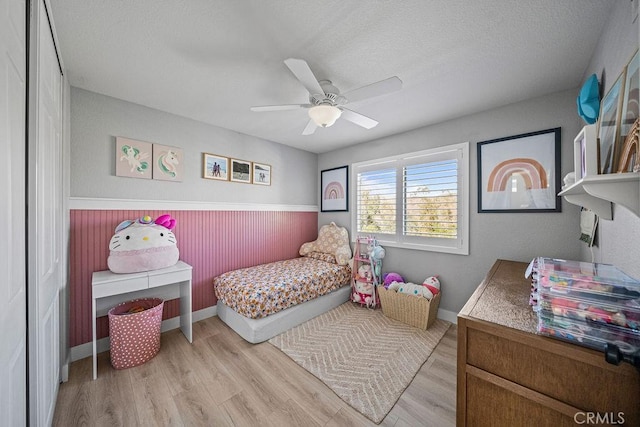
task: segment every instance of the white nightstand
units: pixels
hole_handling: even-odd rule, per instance
[[[93,379],[97,379],[97,368],[96,321],[97,317],[107,315],[109,309],[121,302],[128,300],[149,297],[155,297],[167,300],[180,298],[180,329],[191,344],[192,340],[192,267],[179,260],[174,266],[162,269],[145,272],[125,274],[117,274],[107,270],[93,273],[92,278],[93,356]]]

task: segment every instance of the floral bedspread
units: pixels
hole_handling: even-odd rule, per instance
[[[261,318],[328,293],[350,282],[351,270],[349,266],[343,266],[312,258],[304,257],[275,262],[232,271],[222,274],[214,279],[215,295],[226,305],[245,317],[254,318]]]

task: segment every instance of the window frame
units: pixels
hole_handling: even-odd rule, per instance
[[[396,234],[382,233],[375,233],[377,240],[383,245],[391,247],[429,251],[462,255],[469,255],[469,217],[470,211],[469,170],[469,142],[465,142],[397,155],[369,160],[352,164],[350,174],[352,192],[353,196],[350,202],[351,214],[351,237],[353,242],[358,234],[358,204],[359,198],[358,173],[391,168],[396,168]],[[403,174],[404,167],[423,163],[415,160],[424,157],[426,164],[444,158],[449,159],[458,157],[458,169],[457,207],[458,217],[456,239],[444,239],[404,235],[403,228],[404,205],[403,201],[405,196]],[[451,156],[452,151],[456,154]]]

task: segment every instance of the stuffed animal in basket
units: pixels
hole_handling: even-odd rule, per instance
[[[438,278],[438,276],[430,276],[424,280],[423,285],[424,286],[428,288],[434,296],[440,292],[440,282]]]
[[[384,284],[384,288],[387,290],[391,283],[396,282],[404,282],[404,278],[399,274],[394,272],[389,272],[384,274],[383,278]]]
[[[393,282],[389,285],[388,289],[402,293],[408,294],[416,296],[423,297],[429,300],[434,296],[432,292],[425,286],[412,283]]]
[[[175,227],[176,221],[166,214],[159,217],[154,221],[149,215],[138,219],[123,221],[117,226],[109,244],[110,254],[107,261],[109,269],[115,273],[130,273],[148,271],[172,266],[176,264],[179,258],[179,251],[177,247],[175,235],[171,230]]]
[[[354,291],[352,295],[352,301],[360,304],[368,306],[373,306],[374,302],[373,298],[374,288],[372,283],[356,280],[354,287]]]

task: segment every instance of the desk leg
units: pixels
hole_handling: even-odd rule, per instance
[[[183,333],[190,343],[192,343],[192,284],[191,279],[180,283],[180,327]]]
[[[97,379],[97,345],[96,341],[97,337],[96,328],[97,330],[96,323],[97,319],[96,318],[96,302],[95,298],[92,298],[92,325],[93,339],[92,343],[93,369],[93,380]]]

